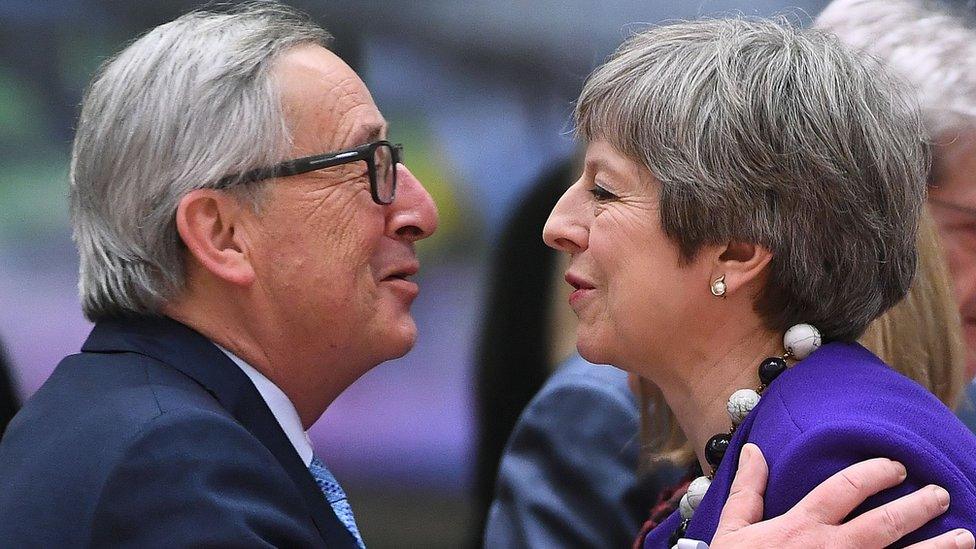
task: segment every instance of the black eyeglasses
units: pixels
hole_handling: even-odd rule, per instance
[[[392,144],[385,140],[380,140],[351,149],[321,154],[285,161],[273,166],[255,169],[244,173],[226,176],[217,181],[213,188],[226,188],[235,184],[261,181],[272,178],[296,175],[358,161],[366,161],[372,197],[377,204],[386,205],[392,203],[395,197],[397,181],[397,172],[396,165],[402,162],[403,146],[399,144]]]

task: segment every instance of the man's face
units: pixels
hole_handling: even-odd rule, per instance
[[[952,132],[937,139],[934,169],[934,183],[929,192],[929,206],[942,240],[960,309],[964,335],[968,349],[967,371],[969,378],[976,376],[976,124],[966,130]]]
[[[342,377],[337,383],[350,383],[375,364],[405,354],[415,342],[416,328],[409,309],[419,290],[415,283],[406,279],[419,269],[413,243],[432,234],[437,226],[437,211],[429,194],[407,169],[400,165],[396,198],[391,205],[379,205],[372,201],[366,163],[361,161],[269,181],[260,211],[253,216],[251,257],[256,273],[255,291],[271,316],[268,324],[275,327],[278,349],[284,349],[294,365],[310,365],[314,371],[297,374],[310,380],[320,375]],[[362,81],[343,61],[322,47],[309,45],[295,48],[280,59],[275,69],[287,121],[293,137],[292,158],[337,151],[386,138],[387,125]],[[342,371],[325,371],[329,363],[343,363]]]

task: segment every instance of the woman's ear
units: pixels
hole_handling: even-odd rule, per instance
[[[760,279],[772,257],[772,252],[760,245],[754,243],[740,242],[734,241],[727,244],[718,257],[713,274],[713,281],[724,275],[725,292],[730,295]]]
[[[190,257],[205,271],[217,278],[235,285],[248,286],[254,281],[255,273],[250,261],[242,220],[243,209],[236,198],[222,191],[210,189],[197,189],[184,196],[177,205],[176,222],[178,234],[188,249]]]

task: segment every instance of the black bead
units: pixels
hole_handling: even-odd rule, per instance
[[[690,521],[689,519],[683,519],[678,528],[673,532],[669,539],[668,547],[672,547],[677,544],[679,539],[683,538],[687,530],[688,525]]]
[[[729,434],[719,434],[710,438],[706,444],[705,449],[705,456],[707,461],[713,468],[717,468],[721,462],[729,446],[731,437]]]
[[[760,380],[764,385],[770,385],[774,379],[787,369],[787,363],[783,358],[777,357],[768,357],[760,364],[758,372]]]

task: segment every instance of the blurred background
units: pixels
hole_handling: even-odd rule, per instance
[[[827,2],[816,0],[770,1],[533,0],[511,1],[433,0],[398,2],[371,0],[289,0],[336,35],[335,50],[361,74],[391,125],[391,139],[405,144],[407,164],[431,191],[441,210],[441,227],[435,237],[422,243],[421,294],[413,308],[421,333],[416,349],[405,358],[379,366],[346,392],[312,429],[313,443],[346,487],[369,547],[470,547],[480,520],[473,494],[477,447],[474,358],[484,301],[492,284],[488,262],[502,226],[531,183],[574,152],[569,115],[584,78],[625,36],[649,22],[721,14],[771,15],[781,12],[806,25]],[[21,399],[31,396],[64,355],[77,351],[91,327],[80,314],[76,293],[77,256],[70,238],[67,211],[67,170],[72,131],[84,87],[99,63],[144,31],[202,4],[188,0],[0,0],[0,339],[13,366],[13,383]]]

